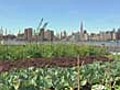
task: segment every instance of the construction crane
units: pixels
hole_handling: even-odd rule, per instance
[[[39,34],[39,31],[43,21],[43,18],[42,18],[36,30],[36,34]]]
[[[44,40],[44,30],[45,30],[45,28],[47,27],[48,24],[48,22],[46,22],[43,24],[43,17],[39,23],[38,27],[36,29],[34,32],[36,36],[36,39],[39,40],[39,37],[41,37],[42,38],[42,41]],[[42,24],[43,24],[43,27]],[[42,26],[42,27],[41,26]]]
[[[46,24],[45,22],[42,28],[43,29],[45,29],[47,27],[48,23],[47,21]]]
[[[43,22],[43,18],[42,18],[39,23],[38,27],[34,30],[34,34],[36,38],[36,43],[38,41],[40,32],[40,28]]]
[[[47,27],[48,23],[49,22],[44,23],[43,27],[40,29],[40,31],[41,41],[44,41],[44,36],[45,28]]]
[[[41,28],[39,27],[41,27],[43,22],[43,18],[42,18],[36,30],[36,33],[39,34],[41,29],[45,29],[47,27],[48,23],[49,22],[44,23],[43,27]]]

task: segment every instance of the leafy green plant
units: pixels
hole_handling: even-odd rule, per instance
[[[43,45],[42,44],[38,45],[32,44],[27,44],[29,45],[19,46],[4,46],[0,45],[0,60],[16,60],[20,59],[33,58],[43,58],[41,57],[45,58],[60,57],[76,57],[77,55],[82,56],[104,56],[108,54],[108,53],[105,48],[99,48],[91,46],[82,46],[71,44],[72,45],[66,44],[68,45],[64,44],[57,44],[53,45],[55,44],[51,45],[47,44]]]

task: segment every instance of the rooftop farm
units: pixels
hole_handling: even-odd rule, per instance
[[[103,47],[98,47],[83,45],[79,46],[81,45],[70,44],[72,45],[64,44],[49,44],[45,45],[41,44],[40,45],[34,44],[27,44],[29,45],[14,46],[0,45],[0,90],[120,90],[120,56],[116,55],[111,55],[107,50],[107,48]]]

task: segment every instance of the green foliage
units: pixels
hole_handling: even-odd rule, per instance
[[[34,44],[27,44],[29,45],[17,46],[2,46],[1,44],[0,49],[0,60],[15,60],[29,58],[43,58],[41,57],[45,58],[60,57],[76,57],[77,55],[84,56],[103,56],[108,54],[108,53],[105,48],[99,48],[91,46],[83,46],[71,44],[72,45],[66,44],[46,44],[48,45],[44,44],[45,45],[41,44],[38,45]]]
[[[77,67],[67,68],[62,68],[58,67],[54,68],[37,68],[31,67],[27,69],[21,69],[9,72],[4,72],[0,74],[0,90],[48,90],[48,88],[53,87],[56,89],[54,90],[64,90],[63,88],[67,87],[68,89],[65,90],[70,90],[70,88],[74,88],[77,87],[78,79],[78,72]],[[80,70],[79,76],[80,80],[81,87],[82,86],[86,84],[86,82],[87,82],[91,84],[93,88],[103,87],[107,88],[104,90],[111,90],[110,86],[111,87],[113,87],[116,89],[114,90],[119,90],[120,86],[120,61],[115,61],[111,63],[104,63],[96,62],[92,64],[84,65],[86,66],[81,66],[79,70]],[[114,82],[114,84],[115,85],[111,86],[111,82]],[[97,89],[93,89],[91,90],[95,90]]]

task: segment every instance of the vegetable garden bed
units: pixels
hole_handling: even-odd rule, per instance
[[[110,62],[99,63],[101,62],[95,62],[91,64],[81,65],[80,68],[76,67],[77,66],[71,67],[59,67],[49,68],[45,67],[41,68],[35,67],[23,68],[12,70],[9,72],[1,72],[0,75],[0,90],[77,90],[78,86],[80,84],[80,89],[79,90],[120,90],[120,61],[115,61],[117,60]],[[78,85],[78,77],[80,79]],[[79,74],[78,72],[79,70]]]
[[[114,60],[112,55],[105,48],[99,47],[101,48],[90,46],[69,45],[38,45],[30,44],[32,45],[18,46],[0,46],[0,90],[78,90],[77,87],[80,90],[112,90],[113,87],[116,90],[120,90],[120,61],[118,56],[114,56],[116,57]],[[111,58],[113,59],[108,59]],[[100,89],[103,88],[105,89]]]
[[[13,60],[9,61],[0,61],[0,72],[8,71],[12,69],[17,68],[17,69],[20,68],[26,68],[34,66],[32,67],[38,67],[42,68],[47,67],[47,68],[54,67],[72,67],[77,66],[77,58],[65,57],[60,57],[58,58],[35,58],[27,59],[12,61]],[[98,56],[100,57],[90,56],[88,57],[82,57],[78,58],[80,59],[79,65],[84,64],[88,64],[92,63],[96,61],[106,62],[110,62],[112,60],[106,57],[102,57]]]

